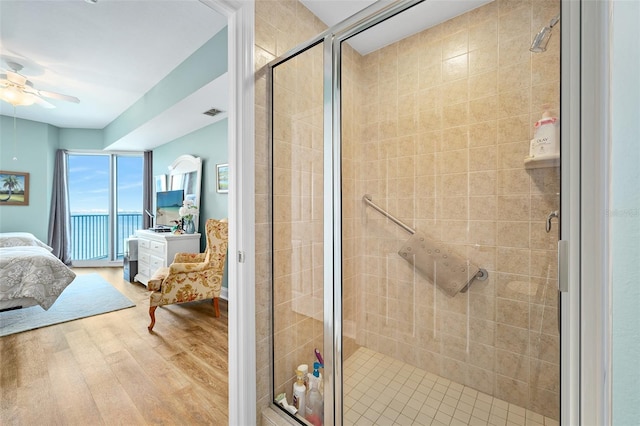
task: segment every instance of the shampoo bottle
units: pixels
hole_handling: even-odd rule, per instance
[[[304,416],[306,412],[306,386],[305,388],[302,372],[296,369],[296,381],[293,386],[293,404],[300,414]]]
[[[302,374],[303,379],[306,390],[308,393],[309,385],[309,380],[308,365],[306,364],[302,364],[298,366],[298,372],[299,370]]]

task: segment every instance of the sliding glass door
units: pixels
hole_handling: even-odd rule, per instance
[[[72,259],[75,266],[103,266],[121,261],[123,255],[124,239],[142,227],[143,156],[139,154],[118,154],[70,153],[68,157],[68,176],[69,204],[71,219],[71,241]]]

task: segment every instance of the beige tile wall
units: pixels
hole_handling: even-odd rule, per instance
[[[362,58],[351,46],[345,45],[343,51],[343,62],[342,77],[343,87],[341,100],[342,112],[342,150],[341,154],[342,186],[342,203],[343,253],[342,272],[343,278],[342,285],[343,357],[348,358],[357,347],[355,340],[356,334],[358,307],[362,300],[362,294],[358,290],[360,254],[356,247],[361,247],[361,238],[358,224],[359,220],[360,206],[358,198],[360,184],[356,172],[361,167],[362,161],[359,147],[362,136],[361,109],[361,102],[364,86],[361,82],[362,70]]]
[[[560,10],[558,1],[497,1],[365,56],[360,64],[364,98],[359,109],[362,136],[355,149],[356,180],[345,180],[345,204],[355,203],[357,244],[352,249],[360,255],[356,283],[363,298],[357,322],[357,343],[551,417],[558,417],[559,364],[555,278],[557,228],[546,235],[543,222],[550,211],[558,209],[559,178],[557,168],[525,170],[523,160],[528,154],[533,125],[547,108],[557,115],[559,104],[559,56],[557,32],[546,53],[534,55],[527,51],[534,34]],[[372,195],[374,201],[413,227],[451,245],[490,272],[488,281],[474,283],[469,292],[450,298],[410,268],[396,253],[409,235],[371,209],[365,209],[360,199],[365,192]]]
[[[274,285],[272,293],[274,304],[273,326],[274,352],[274,382],[275,395],[286,391],[290,396],[296,367],[301,364],[313,365],[315,347],[323,352],[323,151],[322,45],[317,45],[274,69],[273,161],[273,267]]]
[[[532,56],[527,49],[534,34],[559,10],[557,1],[511,1],[498,1],[362,58],[350,50],[345,59],[343,135],[344,307],[345,331],[367,346],[546,415],[558,417],[558,338],[555,326],[556,300],[554,274],[556,236],[544,233],[544,218],[558,206],[559,177],[556,169],[523,169],[533,125],[546,105],[557,113],[559,81],[557,33],[547,53]],[[273,58],[325,29],[323,24],[295,0],[256,2],[256,274],[257,390],[259,410],[270,403],[271,269],[269,182],[264,65]],[[474,284],[469,293],[451,299],[411,272],[395,252],[407,235],[362,206],[361,198],[364,193],[416,228],[452,244],[490,272],[490,280]],[[288,306],[282,318],[290,318],[274,334],[283,347],[295,342],[285,340],[308,336],[309,321],[289,307],[294,299],[292,288],[313,289],[315,262],[303,265],[303,259],[317,248],[321,238],[298,239],[297,260],[275,275],[285,277],[275,285],[284,285],[282,307]],[[285,78],[295,81],[287,108],[293,121],[281,128],[302,131],[294,122],[308,124],[313,108],[304,95],[307,67]],[[282,195],[272,206],[282,214],[281,235],[306,235],[308,222],[295,224],[298,212],[289,201],[294,194],[313,200],[319,193],[300,191]],[[287,367],[297,365],[300,355],[289,352],[276,362],[277,382],[285,380]],[[306,177],[304,167],[295,168],[293,155],[290,176],[282,182],[281,188],[294,188],[291,177]],[[286,257],[295,258],[292,247],[281,247],[273,254],[284,266]],[[284,146],[280,148],[303,153],[310,145]],[[295,140],[283,131],[280,141]]]
[[[274,149],[276,153],[274,188],[276,196],[271,206],[269,158],[271,148],[268,143],[266,75],[265,65],[283,53],[324,30],[326,26],[297,1],[257,1],[255,18],[256,106],[256,171],[256,291],[257,399],[258,417],[255,421],[260,424],[260,412],[272,402],[271,379],[273,374],[277,393],[287,390],[290,402],[292,380],[296,366],[306,361],[311,363],[314,347],[321,347],[322,323],[314,319],[322,310],[320,290],[318,283],[322,283],[322,157],[318,147],[322,146],[322,81],[321,54],[317,48],[279,68],[275,88],[274,100],[280,107],[278,116],[274,118]],[[276,246],[271,251],[271,225],[269,216],[272,206],[274,213],[274,231]],[[271,306],[272,296],[276,304],[273,331]],[[272,255],[274,262],[274,287],[272,292],[271,267]],[[272,330],[276,352],[272,361],[271,348]]]

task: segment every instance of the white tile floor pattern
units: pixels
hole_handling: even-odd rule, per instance
[[[400,425],[440,426],[444,425],[459,426],[498,426],[558,426],[558,421],[523,408],[454,382],[366,348],[359,348],[344,364],[344,424],[360,426],[371,425],[391,426]]]

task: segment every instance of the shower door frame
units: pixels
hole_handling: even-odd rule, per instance
[[[294,57],[319,44],[323,44],[323,146],[324,176],[323,189],[325,193],[323,211],[324,218],[323,235],[324,259],[323,272],[324,280],[323,343],[325,351],[324,362],[324,401],[334,401],[334,404],[324,404],[324,426],[342,425],[342,407],[343,403],[342,384],[342,251],[341,243],[342,229],[341,177],[340,76],[341,51],[340,44],[344,39],[367,29],[426,0],[400,0],[390,5],[373,4],[314,37],[300,44],[267,64],[268,128],[269,146],[273,146],[273,112],[274,68]],[[269,160],[270,168],[274,167],[272,155]],[[271,375],[271,390],[275,386]],[[273,352],[269,360],[273,363]]]
[[[331,310],[334,327],[328,327],[325,320],[325,346],[330,336],[332,346],[334,393],[333,413],[329,413],[325,404],[325,425],[343,425],[342,330],[342,183],[341,162],[342,132],[341,77],[342,43],[353,36],[397,15],[426,0],[403,0],[372,14],[367,13],[366,17],[351,25],[334,28],[332,40],[325,45],[325,188],[326,194],[331,194],[331,201],[325,205],[325,219],[331,217],[331,221],[325,221],[325,259],[331,258],[334,265],[325,265],[325,277],[332,277],[332,282],[325,281],[325,319]],[[326,423],[327,414],[333,414],[333,423]],[[326,92],[327,86],[331,87],[331,93]],[[328,288],[332,294],[327,296]],[[328,333],[326,328],[333,328]],[[327,303],[333,297],[332,303]]]
[[[375,3],[289,51],[267,64],[267,81],[269,97],[273,92],[273,68],[313,46],[323,43],[323,89],[324,211],[323,241],[324,245],[324,308],[323,319],[325,358],[324,374],[325,392],[324,399],[334,404],[324,404],[324,426],[343,425],[342,350],[342,252],[341,145],[341,46],[344,41],[426,0],[400,0],[386,6]],[[561,84],[562,140],[569,141],[561,146],[561,184],[560,203],[563,214],[560,237],[566,250],[559,252],[558,286],[561,292],[560,375],[560,424],[579,424],[582,415],[580,382],[581,370],[581,317],[580,313],[581,247],[581,232],[580,228],[582,208],[580,198],[582,193],[580,169],[581,162],[580,75],[580,45],[582,20],[580,2],[561,1],[562,28],[561,57]],[[269,115],[273,113],[273,106],[270,99]],[[274,137],[269,128],[269,138]],[[273,122],[270,115],[269,126]]]

